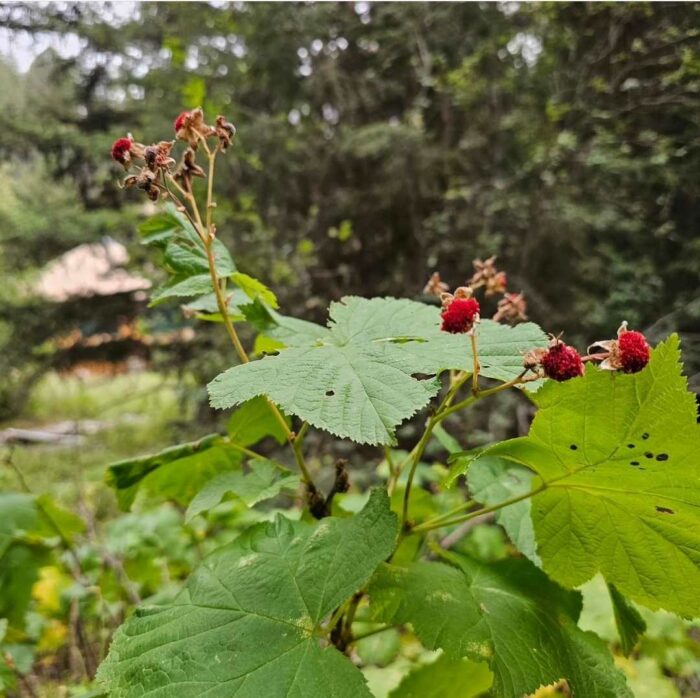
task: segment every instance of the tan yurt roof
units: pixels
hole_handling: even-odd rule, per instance
[[[67,252],[46,266],[40,275],[37,287],[38,293],[48,300],[60,302],[75,298],[97,296],[107,296],[122,293],[146,290],[152,285],[147,279],[131,273],[123,268],[129,258],[125,246],[106,236],[101,242],[83,244]]]

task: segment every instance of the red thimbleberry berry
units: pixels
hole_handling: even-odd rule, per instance
[[[130,152],[132,147],[132,141],[128,138],[119,138],[112,144],[111,153],[111,158],[120,163],[124,164],[126,158],[126,154]]]
[[[541,365],[545,375],[549,378],[558,381],[565,381],[575,377],[583,375],[584,370],[583,363],[579,354],[575,349],[561,342],[558,342],[550,347],[541,360]]]
[[[174,122],[174,129],[176,133],[181,129],[183,125],[185,120],[190,114],[187,110],[178,115]]]
[[[618,338],[618,357],[623,371],[627,373],[635,373],[640,371],[646,366],[649,361],[650,355],[650,350],[646,340],[642,333],[635,331],[625,331],[620,334]]]
[[[472,329],[474,322],[480,311],[480,306],[477,300],[473,298],[454,298],[449,303],[442,311],[441,315],[442,319],[442,331],[453,333],[465,333]]]

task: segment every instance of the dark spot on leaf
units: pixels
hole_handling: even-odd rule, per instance
[[[652,459],[654,456],[654,454],[650,452],[647,452],[644,454],[647,459]]]
[[[664,461],[668,460],[669,456],[665,453],[661,453],[656,456],[656,460],[659,461]]]
[[[642,439],[647,440],[649,437],[650,436],[649,433],[644,432],[646,433],[642,434]]]
[[[639,461],[635,461],[637,460],[633,461],[630,461],[630,465],[636,466],[640,465]]]
[[[672,509],[664,507],[658,506],[656,506],[656,511],[660,513],[673,514],[675,513]]]
[[[577,445],[575,444],[571,444],[570,447],[571,450],[577,450]]]
[[[631,443],[626,446],[630,449],[631,449],[635,448],[635,444],[634,444]]]
[[[327,391],[326,391],[325,395],[329,397],[334,396],[335,394],[334,390],[329,390]]]

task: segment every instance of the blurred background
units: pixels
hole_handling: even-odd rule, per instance
[[[221,162],[216,193],[219,234],[240,267],[276,289],[284,313],[322,322],[329,302],[348,294],[419,297],[430,274],[437,270],[452,288],[473,275],[472,260],[495,255],[512,291],[524,291],[531,319],[583,349],[594,341],[612,337],[623,319],[655,343],[673,330],[681,334],[691,389],[700,388],[700,3],[216,3],[0,3],[0,452],[0,489],[18,489],[17,468],[33,490],[51,489],[70,507],[91,506],[98,526],[111,521],[106,538],[134,574],[144,559],[166,561],[141,581],[143,595],[186,573],[189,535],[169,524],[178,512],[167,507],[112,521],[117,506],[103,484],[104,464],[213,431],[222,420],[207,408],[204,384],[232,361],[221,329],[187,319],[176,302],[148,309],[147,289],[161,280],[151,252],[139,245],[137,226],[156,211],[135,192],[119,190],[121,173],[108,156],[112,141],[128,133],[145,143],[173,137],[173,119],[183,110],[201,105],[209,115],[224,114],[238,129],[235,146]],[[674,657],[652,660],[649,697],[697,694],[697,651],[684,626],[660,631],[657,654],[676,637]],[[516,399],[505,397],[466,425],[472,445],[522,431],[528,420]],[[350,453],[349,444],[311,442],[319,466]],[[58,660],[50,636],[47,674],[81,670]],[[399,434],[407,447],[416,434],[411,423]]]

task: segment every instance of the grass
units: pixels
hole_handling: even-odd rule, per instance
[[[87,420],[101,422],[103,427],[99,432],[86,435],[82,443],[69,445],[19,445],[0,447],[0,458],[4,461],[11,454],[12,462],[21,470],[31,489],[36,492],[50,491],[63,503],[73,503],[78,495],[91,494],[102,488],[102,480],[106,465],[116,460],[152,451],[183,440],[182,431],[191,420],[195,390],[193,383],[151,372],[143,372],[110,377],[79,378],[49,374],[35,389],[21,418],[0,427],[40,428],[51,423],[67,420],[79,422]],[[13,471],[6,465],[0,465],[0,490],[18,490],[19,483]]]

